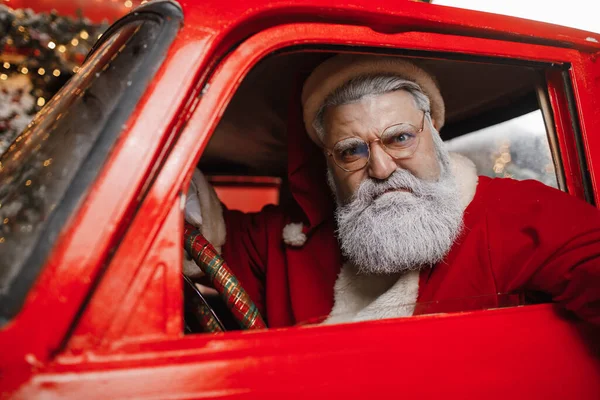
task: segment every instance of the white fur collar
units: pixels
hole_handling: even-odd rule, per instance
[[[450,152],[451,169],[459,190],[461,202],[464,210],[470,203],[475,195],[478,182],[478,177],[475,164],[468,158],[457,153]]]
[[[347,262],[342,268],[334,287],[334,306],[329,316],[323,324],[412,316],[418,295],[419,285],[419,271],[415,270],[400,274],[384,275],[359,275],[356,268]],[[450,153],[452,171],[458,185],[463,209],[467,207],[474,197],[478,181],[478,178],[475,165],[467,158],[455,153]]]
[[[417,299],[418,291],[419,271],[417,270],[401,274],[385,275],[359,275],[355,267],[350,264],[345,264],[342,268],[334,287],[334,306],[329,316],[324,322],[325,324],[411,316]]]

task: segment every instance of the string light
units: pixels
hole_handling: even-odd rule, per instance
[[[25,186],[30,186],[32,182],[31,180],[28,180],[25,182]]]
[[[511,159],[510,150],[510,142],[505,142],[500,145],[499,151],[499,155],[496,159],[493,167],[493,171],[497,174],[505,173],[506,166],[510,163]]]
[[[70,63],[80,60],[88,49],[88,43],[95,40],[101,30],[105,29],[105,24],[98,24],[69,17],[64,17],[42,13],[26,12],[19,10],[5,10],[13,16],[7,19],[11,31],[3,41],[6,46],[14,47],[15,53],[23,56],[16,61],[9,59],[0,60],[0,83],[4,85],[15,76],[31,78],[34,88],[30,93],[31,104],[17,104],[22,99],[15,95],[9,100],[15,103],[12,107],[25,118],[29,118],[38,110],[43,107],[49,112],[53,109],[55,103],[50,100],[57,89],[56,85],[61,78],[67,79],[74,73],[82,74],[86,72]],[[13,126],[11,122],[7,124],[6,131],[10,141],[16,136],[21,120]],[[128,0],[132,7],[136,6],[140,1]],[[70,28],[57,31],[56,26]],[[118,0],[122,7],[125,0]],[[78,27],[75,31],[71,31],[72,27]],[[28,139],[24,137],[21,143]],[[0,227],[3,222],[0,217]],[[26,96],[26,92],[19,92]]]
[[[50,159],[45,160],[43,164],[44,167],[46,167],[50,165],[52,161],[52,158],[48,158]]]
[[[124,5],[126,6],[124,7],[131,8],[133,6],[132,1],[128,0],[126,1],[125,1]]]

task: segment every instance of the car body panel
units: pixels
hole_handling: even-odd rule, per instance
[[[107,394],[115,398],[229,398],[233,397],[262,398],[268,394],[284,393],[291,398],[342,396],[353,398],[391,394],[423,398],[458,397],[468,399],[482,398],[501,399],[509,396],[519,398],[564,398],[593,399],[600,395],[600,366],[587,347],[594,337],[576,325],[560,319],[549,304],[527,307],[469,313],[446,316],[442,315],[313,328],[279,329],[263,332],[230,333],[221,337],[197,335],[160,343],[132,344],[105,354],[97,354],[82,364],[76,359],[64,359],[33,379],[19,392],[19,396],[41,395],[45,398],[106,398]]]

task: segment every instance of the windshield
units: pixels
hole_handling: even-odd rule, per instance
[[[139,17],[129,22],[123,22],[112,30],[84,66],[38,114],[29,126],[16,139],[0,159],[0,324],[16,312],[15,301],[21,303],[56,238],[68,218],[76,208],[109,152],[153,73],[164,56],[164,39],[161,21],[153,15],[152,19]],[[174,32],[169,31],[166,36],[172,39]],[[157,56],[157,46],[163,48]]]

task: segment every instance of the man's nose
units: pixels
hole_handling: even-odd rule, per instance
[[[368,167],[368,174],[373,178],[381,180],[386,179],[397,169],[397,165],[394,159],[384,151],[380,142],[375,142],[371,144],[370,151],[370,159]]]

